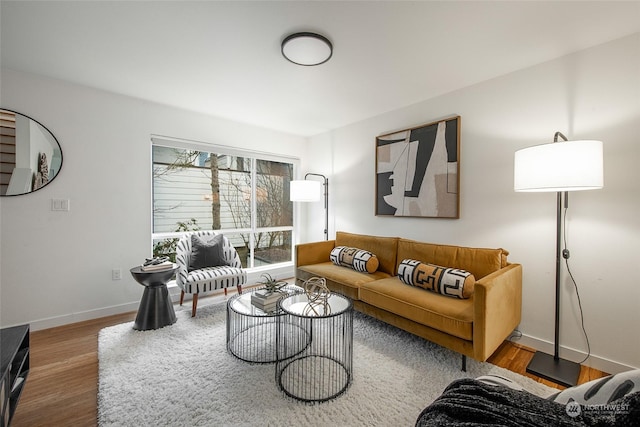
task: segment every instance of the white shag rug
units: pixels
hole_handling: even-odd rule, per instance
[[[132,329],[133,322],[106,328],[99,332],[99,369],[98,422],[100,426],[392,426],[413,426],[421,411],[441,394],[445,387],[455,379],[492,374],[504,376],[517,382],[530,392],[545,397],[551,394],[554,390],[525,377],[488,363],[480,363],[468,357],[467,372],[461,372],[461,355],[356,312],[354,318],[353,382],[345,393],[333,400],[317,404],[306,404],[284,396],[275,383],[275,364],[250,364],[237,359],[226,351],[226,302],[198,308],[197,318],[190,318],[190,309],[176,308],[177,323],[161,329],[141,332]]]

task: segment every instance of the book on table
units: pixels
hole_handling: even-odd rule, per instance
[[[277,304],[278,300],[286,294],[279,292],[269,292],[263,289],[254,292],[251,296],[251,303],[258,308],[264,311],[271,311],[275,309]]]
[[[257,308],[265,312],[269,312],[274,311],[277,309],[277,301],[266,305],[263,305],[259,303],[252,301],[252,305]]]
[[[277,300],[284,295],[284,293],[280,291],[278,291],[270,292],[265,289],[260,289],[255,291],[252,295],[259,299],[267,301]]]
[[[166,261],[161,263],[155,264],[144,265],[141,267],[143,271],[159,271],[171,269],[173,268],[173,263],[170,261]]]

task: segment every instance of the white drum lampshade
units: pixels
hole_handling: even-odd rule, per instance
[[[514,190],[520,192],[557,192],[599,189],[603,187],[603,145],[602,141],[586,140],[579,140],[544,144],[519,150],[515,153],[514,170]]]
[[[295,180],[290,182],[290,200],[296,202],[312,202],[321,200],[322,194],[322,183],[318,181],[308,180]]]

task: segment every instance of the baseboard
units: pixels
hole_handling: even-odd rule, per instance
[[[29,322],[31,331],[35,331],[109,316],[119,314],[130,312],[137,311],[140,301],[138,300],[118,305],[106,307],[42,319],[31,321]],[[293,277],[294,271],[292,263],[288,263],[275,268],[271,267],[256,268],[248,270],[247,275],[247,283],[250,285],[254,284],[261,280],[261,275],[267,273],[277,280],[287,279]],[[169,293],[173,302],[175,303],[179,302],[180,290],[173,280],[167,284]],[[187,295],[185,300],[190,300],[191,296]],[[216,294],[216,292],[208,294],[211,295]],[[224,292],[221,289],[219,293]]]
[[[638,368],[592,354],[588,359],[581,364],[607,373],[614,374]],[[512,338],[511,341],[552,355],[554,351],[554,346],[552,342],[539,339],[539,338],[523,334],[522,336],[516,339]],[[577,362],[581,361],[587,356],[586,352],[566,347],[560,346],[559,354],[561,358]]]
[[[137,311],[140,303],[140,300],[118,305],[106,307],[75,313],[32,321],[29,323],[31,332],[70,324],[109,316]],[[173,303],[179,303],[180,291],[174,280],[167,285],[170,297]],[[192,296],[188,295],[184,300],[190,300]],[[216,292],[208,294],[213,296]],[[223,289],[218,292],[223,294]]]
[[[139,301],[119,305],[90,310],[37,320],[29,322],[31,332],[60,326],[61,326],[84,321],[135,311],[138,309]]]

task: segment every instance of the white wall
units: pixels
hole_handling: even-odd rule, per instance
[[[629,37],[517,72],[312,138],[308,158],[331,159],[330,165],[322,166],[330,180],[330,237],[338,230],[380,235],[399,236],[432,242],[488,247],[503,247],[510,251],[509,261],[522,263],[524,271],[522,343],[552,352],[554,321],[555,245],[555,193],[514,193],[513,188],[513,159],[515,151],[524,147],[552,141],[555,131],[561,131],[571,139],[599,139],[605,143],[605,189],[571,193],[568,217],[568,246],[571,251],[570,267],[578,283],[593,357],[586,363],[609,372],[621,370],[628,366],[640,367],[640,344],[636,330],[640,323],[640,291],[634,269],[640,262],[640,147],[640,34]],[[457,220],[380,217],[374,216],[375,136],[426,123],[455,114],[461,115],[461,218]],[[581,331],[575,293],[565,273],[562,287],[561,354],[578,362],[587,347]]]
[[[301,171],[326,174],[330,184],[330,238],[336,230],[408,237],[427,241],[509,249],[510,260],[524,265],[523,343],[550,351],[553,335],[555,195],[513,193],[513,153],[519,148],[550,141],[557,130],[572,138],[602,139],[605,144],[605,189],[571,194],[568,235],[572,270],[579,284],[593,356],[587,363],[610,372],[629,366],[640,367],[640,343],[634,330],[640,323],[640,290],[632,269],[640,262],[640,171],[636,165],[640,156],[640,34],[629,37],[502,77],[315,137],[305,146],[304,139],[35,76],[1,70],[0,105],[27,114],[44,124],[59,140],[65,158],[60,176],[44,189],[29,195],[0,199],[0,326],[30,322],[41,328],[137,308],[142,289],[126,271],[151,253],[150,134],[165,135],[302,157]],[[429,122],[455,114],[461,115],[461,218],[456,220],[374,217],[374,142],[377,135]],[[561,343],[567,355],[577,361],[585,347],[571,285],[566,279],[563,288]],[[303,217],[300,241],[321,240],[324,223],[322,202],[295,206]],[[51,198],[70,198],[71,212],[50,212]],[[111,281],[111,268],[123,268],[122,281]]]
[[[305,139],[137,100],[84,87],[2,69],[1,80],[2,106],[28,115],[44,124],[56,137],[61,145],[64,159],[60,175],[44,189],[28,195],[0,199],[0,254],[0,325],[5,326],[30,322],[35,329],[136,309],[144,289],[131,278],[128,270],[151,255],[151,134],[161,135],[301,157],[306,149]],[[51,198],[70,199],[70,212],[51,212]],[[111,281],[111,268],[121,268],[123,280]]]

